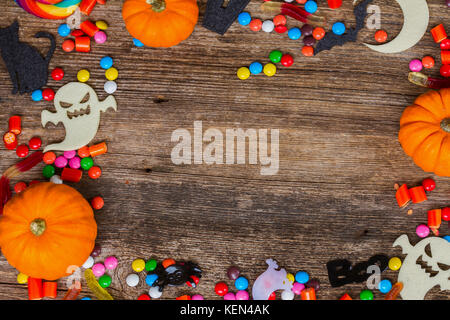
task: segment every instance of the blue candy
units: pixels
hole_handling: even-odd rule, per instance
[[[146,276],[146,281],[147,285],[152,286],[157,279],[158,279],[158,275],[156,274],[150,274]]]
[[[33,91],[31,95],[32,100],[35,101],[41,101],[43,99],[43,95],[42,90],[38,89],[38,90]]]
[[[309,1],[307,1],[304,6],[305,11],[312,14],[316,12],[318,8],[318,6],[316,2],[311,0]]]
[[[58,28],[58,34],[62,37],[66,37],[70,34],[71,30],[69,26],[66,24],[61,24]]]
[[[252,74],[258,74],[262,72],[263,71],[263,67],[261,63],[257,62],[254,62],[250,64],[249,69]]]
[[[341,22],[337,22],[333,24],[332,29],[333,33],[335,33],[337,35],[341,35],[345,33],[346,29],[345,24]]]
[[[292,40],[297,40],[301,37],[301,33],[302,34],[300,29],[296,27],[289,29],[288,33],[288,37]]]
[[[133,42],[136,47],[143,47],[144,45],[141,41],[135,38],[134,37]]]
[[[391,289],[392,287],[392,283],[388,280],[386,279],[379,282],[379,288],[380,292],[384,294],[388,293]]]
[[[79,300],[93,300],[89,297],[84,297]]]
[[[299,271],[295,274],[295,278],[296,282],[303,284],[307,283],[309,280],[309,276],[307,272],[303,271]]]
[[[113,65],[113,59],[107,55],[100,60],[100,64],[101,68],[106,69],[104,70],[110,69]]]
[[[237,290],[246,290],[248,288],[248,284],[249,284],[247,279],[246,278],[241,276],[242,277],[238,277],[235,281],[235,286]]]
[[[448,240],[446,241],[450,242],[450,236],[448,235],[446,236],[444,236],[443,239]]]
[[[246,12],[243,12],[239,14],[238,19],[239,24],[244,25],[242,26],[246,26],[251,23],[251,18],[250,14]]]

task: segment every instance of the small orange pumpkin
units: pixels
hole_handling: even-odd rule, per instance
[[[48,182],[33,185],[11,199],[4,207],[3,215],[0,219],[0,246],[3,254],[10,264],[22,273],[34,278],[53,280],[69,275],[73,270],[68,267],[75,266],[81,266],[87,259],[94,248],[97,231],[97,225],[94,218],[93,211],[89,204],[78,191],[66,185],[60,184],[55,184]]]
[[[406,154],[412,157],[415,163],[426,172],[433,172],[440,176],[450,176],[450,88],[437,91],[430,91],[418,97],[413,104],[405,109],[402,115],[400,122],[399,140]]]
[[[170,47],[176,45],[189,37],[192,33],[197,22],[199,10],[196,0],[125,0],[122,10],[122,15],[128,32],[135,38],[139,40],[147,46],[154,47]]]

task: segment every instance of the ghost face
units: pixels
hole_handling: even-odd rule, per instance
[[[429,290],[438,285],[439,285],[441,290],[450,290],[450,243],[444,239],[437,237],[430,237],[421,241],[413,247],[408,242],[399,243],[407,255],[404,261],[399,274],[398,281],[403,283],[404,287],[401,293],[402,298],[406,300],[416,300],[423,299]]]

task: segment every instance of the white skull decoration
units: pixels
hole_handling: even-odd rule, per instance
[[[413,247],[410,243],[407,235],[402,235],[394,242],[393,247],[398,246],[402,247],[403,253],[408,255],[404,260],[398,276],[398,282],[403,282],[403,288],[400,294],[404,300],[423,300],[429,290],[438,285],[439,285],[441,290],[450,290],[450,243],[445,239],[438,237],[429,237],[422,240]]]
[[[41,112],[41,120],[43,128],[49,121],[56,125],[62,121],[66,131],[66,135],[64,141],[56,144],[49,145],[44,149],[44,153],[51,150],[65,151],[76,150],[88,144],[96,136],[100,121],[100,111],[106,112],[108,108],[113,108],[116,112],[117,108],[116,100],[113,96],[109,96],[103,101],[99,101],[96,93],[89,85],[78,82],[73,82],[65,85],[58,90],[54,99],[54,105],[56,109],[56,114],[45,110]]]

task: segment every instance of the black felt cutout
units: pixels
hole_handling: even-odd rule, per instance
[[[354,267],[348,260],[342,259],[338,259],[327,262],[327,267],[329,279],[330,283],[332,287],[340,287],[347,284],[354,283],[361,283],[367,280],[371,276],[367,272],[367,268],[372,265],[378,265],[381,272],[385,271],[388,266],[389,258],[384,255],[376,255],[371,257],[368,261],[357,263]]]
[[[251,0],[230,0],[226,8],[222,7],[224,0],[208,0],[206,5],[206,9],[203,20],[203,26],[208,29],[222,35],[228,30],[232,23],[236,20],[238,16],[244,9],[248,4]]]
[[[341,46],[348,42],[354,42],[357,40],[357,36],[359,32],[364,26],[365,19],[367,15],[367,6],[374,0],[365,0],[360,3],[354,8],[354,12],[356,24],[355,28],[348,28],[345,34],[341,35],[336,35],[331,31],[327,32],[323,39],[319,41],[315,48],[314,53],[317,54],[322,51],[329,50],[338,45]]]
[[[34,36],[37,38],[48,38],[51,42],[51,46],[45,58],[43,58],[37,50],[28,44],[19,41],[19,24],[16,20],[13,24],[8,27],[0,29],[0,45],[1,55],[8,71],[13,85],[12,93],[16,95],[17,91],[21,94],[28,93],[41,88],[47,84],[48,74],[48,66],[56,47],[56,43],[54,37],[50,33],[44,32],[39,32]]]

